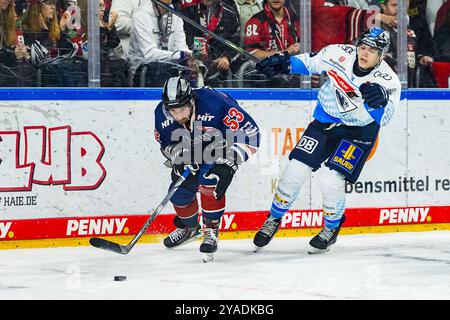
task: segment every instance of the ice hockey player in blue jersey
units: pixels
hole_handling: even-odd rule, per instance
[[[176,228],[163,242],[166,247],[173,248],[192,241],[204,235],[200,250],[206,263],[211,260],[217,248],[220,221],[225,209],[226,199],[226,191],[230,184],[236,171],[259,147],[260,133],[257,125],[250,115],[231,97],[208,87],[193,89],[183,77],[173,77],[166,82],[163,89],[162,99],[155,111],[155,136],[161,147],[162,152],[172,167],[172,184],[176,181],[186,168],[190,168],[191,174],[171,198],[176,214],[174,221]],[[201,230],[198,216],[200,206],[202,211],[203,230]],[[201,207],[196,196],[199,191]]]
[[[344,212],[346,207],[345,182],[354,183],[356,182],[377,138],[381,126],[389,123],[400,100],[401,85],[397,76],[383,59],[390,45],[389,33],[380,28],[374,27],[361,35],[354,45],[329,45],[316,54],[299,54],[292,57],[286,52],[276,54],[262,60],[257,65],[257,69],[268,76],[272,77],[278,74],[302,74],[306,75],[326,73],[329,79],[319,88],[318,101],[313,114],[314,118],[289,156],[289,160],[275,193],[268,218],[253,239],[257,250],[267,245],[279,229],[282,217],[289,209],[299,195],[303,184],[308,180],[311,170],[316,171],[324,164],[319,180],[323,201],[324,226],[320,232],[310,240],[309,254],[328,251],[330,246],[336,242],[338,234],[345,220]]]

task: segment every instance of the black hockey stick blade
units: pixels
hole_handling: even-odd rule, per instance
[[[130,250],[128,246],[121,245],[101,238],[96,238],[94,237],[89,240],[90,244],[95,247],[98,248],[116,253],[125,255],[129,253]]]

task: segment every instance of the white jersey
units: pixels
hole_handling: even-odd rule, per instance
[[[302,54],[291,57],[292,74],[317,74],[324,73],[328,74],[328,79],[321,87],[318,94],[318,102],[313,117],[322,122],[336,122],[351,126],[364,126],[375,121],[383,126],[388,124],[400,102],[401,86],[399,78],[384,60],[367,75],[359,77],[354,74],[353,67],[357,57],[355,46],[347,45],[331,45],[324,48],[316,55]],[[365,106],[359,90],[360,85],[367,82],[377,83],[385,88],[389,94],[389,101],[385,108],[375,109]]]

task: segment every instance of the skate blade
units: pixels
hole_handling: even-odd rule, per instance
[[[187,244],[196,240],[202,237],[203,237],[203,233],[201,232],[200,232],[194,236],[186,241],[187,242],[185,242],[181,245],[186,244]]]
[[[202,258],[204,263],[207,263],[213,260],[214,258],[214,254],[212,253],[202,253]]]
[[[323,249],[313,248],[315,247],[310,246],[308,249],[308,253],[311,254],[315,254],[324,253],[329,251],[329,248]]]
[[[264,247],[261,247],[255,246],[253,252],[254,253],[256,253],[262,249]]]

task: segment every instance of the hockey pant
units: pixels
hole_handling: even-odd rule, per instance
[[[180,228],[185,227],[195,227],[198,223],[198,216],[200,203],[202,211],[203,221],[206,219],[211,220],[220,220],[225,211],[226,195],[219,200],[216,199],[213,194],[217,183],[217,179],[207,179],[203,176],[213,167],[211,165],[202,164],[199,171],[195,176],[194,179],[190,179],[188,184],[182,184],[171,198],[176,214],[174,222],[175,225]],[[198,201],[197,194],[198,190],[200,194],[200,202]]]

